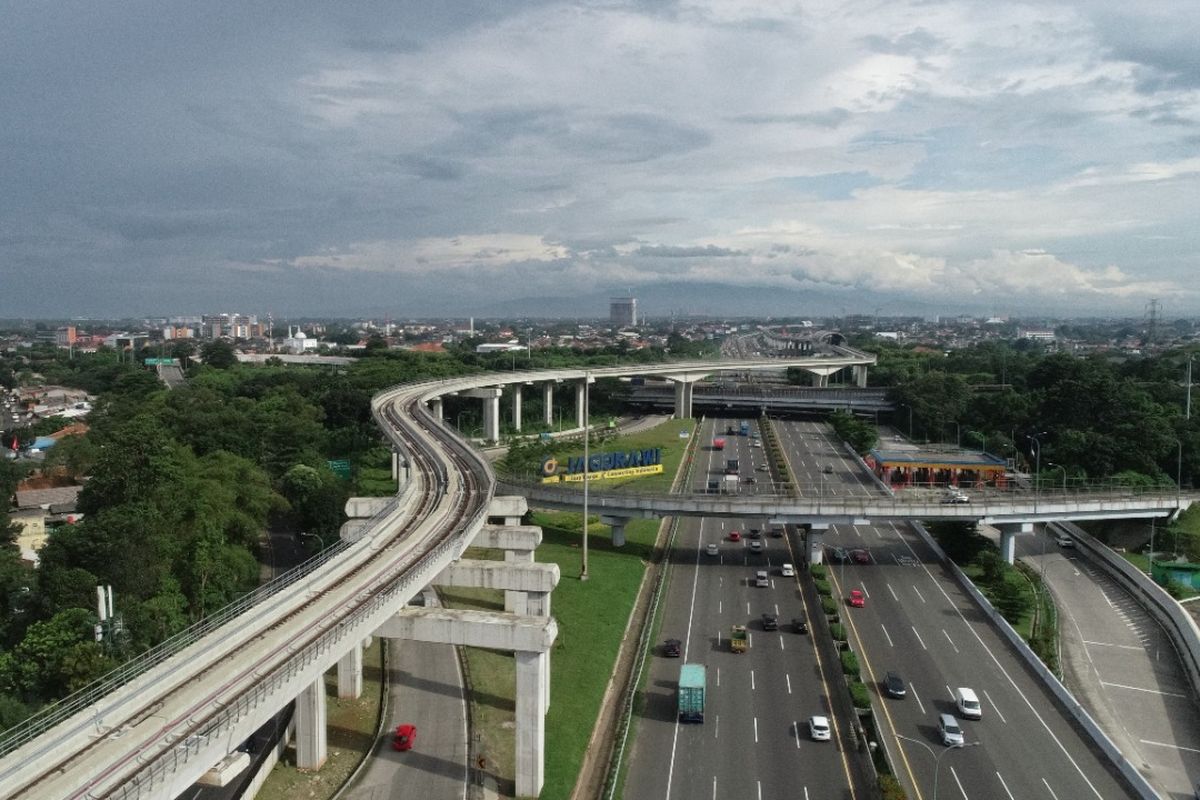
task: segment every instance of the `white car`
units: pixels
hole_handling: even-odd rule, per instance
[[[1064,548],[1071,548],[1075,547],[1075,540],[1065,535],[1058,535],[1055,539],[1057,546]]]
[[[706,545],[706,554],[710,556],[714,556],[718,555],[719,551],[717,543],[710,543]]]
[[[784,577],[794,577],[795,573],[794,566],[789,563],[784,563],[781,567],[781,575]]]
[[[817,715],[809,718],[809,727],[810,737],[815,741],[829,741],[831,737],[830,727],[828,717]]]

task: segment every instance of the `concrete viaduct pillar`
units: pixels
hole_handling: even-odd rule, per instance
[[[1033,532],[1033,522],[1023,523],[1005,523],[996,525],[1001,537],[1000,544],[1001,555],[1006,564],[1014,564],[1015,550],[1015,537],[1020,534],[1029,534]]]
[[[809,564],[822,564],[824,553],[824,536],[826,532],[830,527],[829,523],[819,522],[815,522],[810,525],[807,534],[807,548]]]
[[[610,526],[612,543],[614,547],[620,547],[624,546],[626,542],[625,531],[626,526],[629,522],[629,518],[606,515],[601,515],[600,520],[602,524],[606,524]]]
[[[854,365],[852,369],[853,380],[856,386],[860,388],[864,388],[867,386],[868,368],[866,365]]]
[[[499,400],[503,390],[497,386],[472,389],[463,393],[463,396],[481,399],[483,404],[484,437],[486,441],[494,443],[500,440],[500,417]]]
[[[575,386],[575,428],[581,429],[586,425],[585,416],[585,380],[580,380]]]
[[[337,675],[338,697],[342,699],[355,699],[361,696],[363,688],[363,646],[361,642],[353,647],[339,659],[337,667]]]
[[[516,665],[516,795],[521,796],[535,796],[540,794],[544,781],[544,720],[546,709],[544,702],[549,676],[547,652],[517,651],[514,654]]]
[[[439,424],[444,424],[444,419],[443,402],[441,397],[436,397],[429,401],[430,410]]]
[[[513,397],[512,420],[513,428],[519,433],[522,429],[522,384],[512,384]]]
[[[552,427],[554,422],[553,406],[554,392],[554,382],[548,381],[542,385],[543,397],[544,424],[548,427]]]
[[[675,401],[674,418],[679,419],[691,418],[693,414],[693,383],[706,378],[706,373],[684,373],[664,376],[675,384]]]
[[[299,770],[317,770],[325,763],[327,755],[326,702],[324,676],[320,675],[295,698],[295,739],[296,765]]]

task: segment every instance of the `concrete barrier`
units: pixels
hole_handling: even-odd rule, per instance
[[[1159,800],[1159,796],[1137,769],[1121,752],[1074,697],[1032,650],[1028,645],[953,561],[949,559],[925,527],[918,522],[912,522],[913,528],[946,565],[959,583],[985,614],[1008,640],[1026,663],[1050,690],[1061,706],[1073,718],[1126,779],[1138,795],[1145,800]]]

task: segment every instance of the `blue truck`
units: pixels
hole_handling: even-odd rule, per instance
[[[678,687],[678,717],[680,722],[692,722],[703,723],[704,717],[706,682],[706,666],[699,664],[682,664]]]
[[[750,432],[750,425],[749,421],[744,420],[740,422],[740,435],[745,436],[749,436]]]

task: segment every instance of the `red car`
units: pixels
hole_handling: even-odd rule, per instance
[[[851,557],[854,562],[860,564],[867,564],[871,562],[871,557],[869,551],[864,549],[856,549],[851,551]]]
[[[729,532],[729,541],[737,542],[741,540],[741,532],[734,530]]]
[[[849,604],[853,607],[861,608],[865,606],[865,597],[862,591],[858,589],[851,589],[849,597]]]
[[[393,737],[392,746],[395,751],[406,751],[411,749],[415,741],[416,733],[416,727],[410,724],[402,724],[397,727]]]

